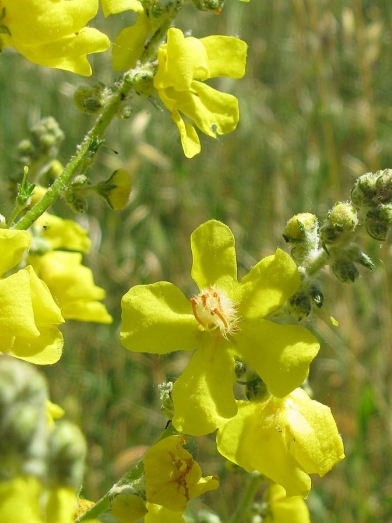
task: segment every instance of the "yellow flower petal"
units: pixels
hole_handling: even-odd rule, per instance
[[[22,43],[18,45],[18,51],[30,61],[39,65],[69,71],[84,76],[89,76],[93,73],[87,58],[87,54],[102,52],[106,51],[110,46],[110,41],[108,37],[96,29],[85,27],[76,33],[55,41],[32,45]]]
[[[30,265],[7,278],[0,281],[0,323],[3,335],[0,339],[0,351],[9,353],[19,358],[39,364],[46,364],[53,363],[60,358],[63,341],[63,336],[56,326],[64,322],[59,308],[55,302],[47,287],[37,276]]]
[[[1,254],[0,261],[0,276],[14,267],[20,262],[25,251],[30,247],[31,241],[30,235],[25,231],[21,231],[5,229],[0,229],[0,250]]]
[[[111,323],[112,319],[103,304],[99,302],[105,297],[105,291],[94,284],[93,275],[91,270],[81,264],[82,256],[80,253],[60,251],[51,251],[41,256],[30,256],[29,260],[32,264],[40,277],[46,284],[57,301],[60,307],[63,317],[67,319],[74,319],[82,321],[92,321],[102,323]]]
[[[113,52],[113,60],[112,64],[114,69],[119,71],[123,70],[130,69],[136,65],[137,60],[141,58],[147,37],[151,31],[152,25],[144,10],[142,9],[134,25],[124,28],[115,39],[112,54]]]
[[[38,226],[42,228],[41,237],[48,241],[52,249],[64,249],[78,251],[86,253],[89,252],[91,245],[91,241],[88,237],[88,231],[83,228],[74,221],[72,220],[67,220],[45,212],[35,223]]]
[[[38,64],[67,70],[84,75],[91,75],[91,69],[86,57],[87,53],[101,52],[109,48],[110,42],[107,36],[94,29],[85,27],[86,23],[96,15],[98,8],[98,0],[86,0],[82,2],[73,0],[2,0],[2,7],[6,10],[2,23],[10,33],[2,35],[4,45],[14,47],[28,59]]]
[[[101,0],[103,12],[105,17],[109,16],[111,14],[115,14],[120,13],[127,10],[132,10],[138,12],[143,9],[142,4],[137,0]]]

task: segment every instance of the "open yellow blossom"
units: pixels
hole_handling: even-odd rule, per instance
[[[238,282],[234,236],[229,228],[222,223],[212,220],[198,227],[191,235],[191,247],[193,255],[192,277],[200,292],[190,300],[175,286],[167,282],[135,286],[122,298],[122,317],[121,342],[130,351],[163,354],[181,350],[194,352],[189,364],[173,386],[172,397],[174,406],[173,425],[178,431],[192,435],[202,435],[214,431],[236,415],[237,409],[233,388],[237,378],[235,371],[236,360],[242,361],[257,372],[271,393],[278,397],[284,397],[301,384],[307,377],[310,363],[317,354],[319,347],[317,341],[309,331],[299,325],[280,325],[267,318],[296,292],[300,284],[298,269],[290,256],[280,250],[259,262]]]
[[[307,496],[311,487],[311,480],[308,474],[324,475],[337,463],[344,458],[343,444],[333,417],[329,408],[309,398],[305,391],[299,388],[284,398],[269,397],[261,401],[250,402],[238,401],[238,414],[218,431],[217,446],[220,453],[249,472],[256,470],[264,474],[284,488],[288,496]]]
[[[0,324],[2,335],[0,339],[0,351],[37,364],[50,364],[55,362],[60,358],[63,344],[63,338],[61,333],[58,329],[58,325],[64,322],[61,312],[45,283],[40,280],[31,266],[27,267],[0,279]],[[0,264],[0,276],[14,268],[21,260],[25,251],[30,245],[31,240],[29,235],[26,231],[0,230],[0,250],[2,257]]]
[[[154,78],[154,84],[162,101],[171,114],[173,120],[178,127],[185,156],[191,158],[200,152],[201,148],[199,139],[194,127],[188,120],[192,120],[202,132],[214,138],[218,135],[230,133],[236,128],[239,119],[238,100],[230,94],[222,93],[205,84],[204,81],[219,76],[235,78],[241,78],[245,72],[245,68],[247,47],[246,43],[235,37],[219,36],[211,36],[200,39],[185,36],[179,29],[169,28],[167,43],[161,46],[158,51],[158,70]]]
[[[96,29],[85,26],[88,21],[95,17],[98,9],[98,0],[0,0],[0,11],[1,15],[0,26],[1,30],[0,43],[0,48],[9,47],[14,47],[28,60],[42,66],[62,69],[86,76],[90,76],[92,72],[90,65],[87,59],[87,54],[106,51],[110,45],[108,37]]]

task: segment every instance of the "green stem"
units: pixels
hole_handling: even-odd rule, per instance
[[[317,256],[309,263],[306,264],[306,273],[309,277],[314,275],[324,267],[327,265],[330,258],[330,254],[325,250],[324,249],[320,249]]]
[[[263,475],[255,471],[249,474],[249,481],[246,489],[237,507],[237,509],[229,521],[229,523],[242,523],[245,519],[254,501],[255,495],[261,484],[264,479]]]
[[[119,87],[97,120],[93,127],[85,137],[83,141],[77,148],[76,154],[70,160],[60,175],[47,191],[40,201],[35,204],[12,228],[19,230],[26,230],[53,204],[56,199],[60,197],[69,183],[80,168],[91,164],[102,142],[102,137],[108,126],[120,107],[122,102],[133,88],[133,81],[142,67],[147,63],[156,57],[157,50],[164,38],[168,29],[171,25],[183,3],[183,0],[174,0],[169,7],[161,24],[147,44],[140,61],[140,65],[133,69],[124,73]]]

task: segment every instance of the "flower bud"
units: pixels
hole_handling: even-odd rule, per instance
[[[122,210],[128,202],[131,191],[131,177],[128,171],[121,169],[117,169],[108,180],[97,184],[97,193],[103,197],[111,208],[115,210]]]
[[[351,192],[351,198],[352,202],[357,208],[361,208],[371,206],[374,200],[376,192],[376,175],[373,173],[366,173],[357,179]]]
[[[298,320],[300,320],[309,315],[312,309],[312,302],[310,297],[308,293],[304,290],[300,290],[291,297],[288,301],[287,309],[289,314],[293,316]]]
[[[36,369],[28,364],[13,358],[3,355],[0,359],[0,476],[14,477],[25,474],[40,477],[45,473],[46,445],[46,410],[47,392],[45,380]]]
[[[379,241],[385,241],[390,225],[392,222],[392,204],[386,204],[384,205],[379,205],[378,208],[369,210],[366,216],[365,223],[366,229],[369,235],[373,238]]]
[[[292,217],[287,223],[283,235],[285,241],[294,245],[291,252],[293,259],[299,264],[306,264],[306,260],[310,257],[312,253],[318,249],[319,241],[319,236],[318,232],[319,226],[318,221],[316,216],[310,213],[301,213]]]
[[[376,181],[377,201],[381,203],[392,203],[392,169],[386,169],[382,171],[377,171],[376,175],[377,177]]]
[[[337,202],[334,206],[328,213],[327,218],[320,230],[320,234],[321,238],[325,244],[332,244],[341,239],[348,234],[352,233],[358,225],[358,218],[356,209],[348,202]]]
[[[150,64],[149,64],[136,73],[133,78],[133,84],[135,92],[139,95],[147,96],[151,96],[155,90],[153,83],[153,79],[155,71],[153,69]]]
[[[112,516],[122,523],[133,523],[142,519],[147,512],[147,508],[145,502],[135,491],[132,487],[125,486],[115,493],[114,497],[111,500],[111,507],[110,511]]]
[[[343,255],[342,257],[337,258],[331,266],[332,270],[339,280],[345,283],[350,283],[355,281],[359,276],[359,272],[353,261]]]
[[[49,463],[48,470],[50,476],[49,479],[50,484],[54,486],[66,486],[75,489],[79,488],[82,482],[86,452],[86,443],[83,435],[77,426],[69,422],[61,421],[55,424],[50,435],[48,445],[48,459]]]
[[[74,96],[74,101],[76,105],[81,111],[92,115],[100,113],[105,106],[109,96],[109,91],[102,82],[100,82],[91,88],[86,86],[81,86],[75,91]]]

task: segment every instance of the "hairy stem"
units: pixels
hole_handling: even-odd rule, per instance
[[[156,57],[158,47],[160,46],[169,28],[183,4],[183,0],[174,0],[166,12],[161,24],[152,37],[146,46],[138,66],[124,74],[118,88],[88,134],[77,148],[76,153],[70,160],[59,177],[56,180],[48,189],[44,196],[15,224],[13,228],[19,230],[26,230],[60,197],[74,176],[82,168],[92,163],[99,148],[102,143],[102,138],[107,128],[119,109],[122,102],[133,89],[133,80],[143,66]]]

